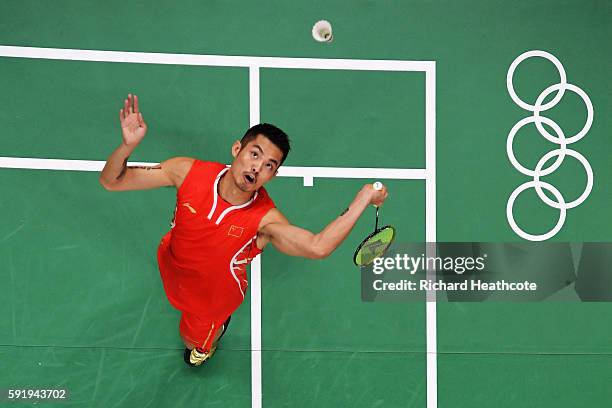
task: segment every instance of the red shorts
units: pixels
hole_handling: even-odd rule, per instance
[[[196,273],[179,269],[175,266],[169,246],[171,232],[168,232],[161,240],[157,254],[160,273],[166,294],[171,304],[182,313],[179,327],[181,336],[189,343],[201,348],[209,349],[218,331],[237,307],[242,303],[243,299],[237,291],[233,279],[229,283],[230,292],[219,291],[220,295],[214,296],[214,291],[206,286],[202,287],[200,283],[203,279]]]

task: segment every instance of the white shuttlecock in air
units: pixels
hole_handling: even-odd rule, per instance
[[[333,38],[332,28],[330,22],[325,20],[321,20],[316,23],[315,24],[312,29],[312,35],[315,40],[319,42],[332,42]]]

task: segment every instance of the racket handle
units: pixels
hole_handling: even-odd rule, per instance
[[[383,184],[381,182],[377,181],[373,183],[373,186],[374,190],[379,191],[383,189]],[[377,210],[377,218],[378,216],[378,206],[374,205],[374,206]]]

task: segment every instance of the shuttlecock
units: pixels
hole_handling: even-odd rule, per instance
[[[315,40],[319,42],[332,42],[333,38],[332,28],[330,23],[325,20],[321,20],[314,24],[312,31],[312,35]]]

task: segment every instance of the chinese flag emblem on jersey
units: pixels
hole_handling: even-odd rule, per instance
[[[228,232],[228,236],[238,237],[238,238],[242,236],[244,228],[232,225],[231,226]]]

